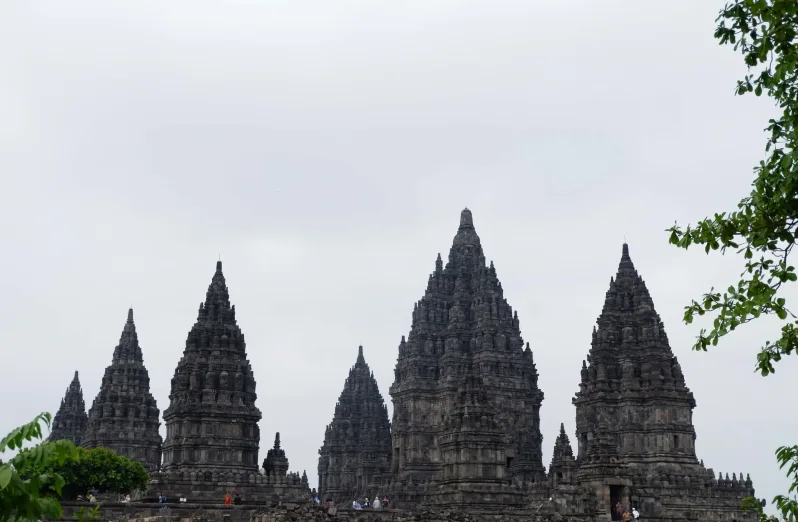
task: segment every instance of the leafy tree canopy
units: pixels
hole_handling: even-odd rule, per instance
[[[29,448],[22,448],[24,443],[43,439],[41,424],[49,427],[52,419],[50,413],[42,413],[31,422],[14,430],[0,441],[0,453],[10,450],[19,452],[7,462],[0,461],[0,522],[5,522],[13,519],[22,520],[39,520],[43,517],[55,520],[60,519],[62,513],[60,504],[57,498],[48,492],[59,494],[65,482],[63,477],[56,472],[46,471],[25,475],[25,471],[35,468],[44,469],[55,467],[77,457],[77,450],[71,442],[65,440],[53,442],[41,442]]]
[[[797,281],[798,274],[788,259],[798,237],[798,2],[794,0],[737,0],[726,5],[719,15],[715,36],[721,45],[732,45],[743,57],[749,73],[737,83],[736,93],[770,96],[778,108],[780,116],[769,121],[766,129],[765,159],[754,168],[755,177],[751,193],[739,202],[735,211],[716,214],[684,229],[676,225],[669,229],[671,243],[685,249],[693,245],[703,245],[705,252],[719,250],[724,254],[729,247],[743,256],[745,265],[740,279],[722,292],[712,289],[685,308],[684,321],[689,324],[696,316],[711,315],[715,318],[711,331],[701,330],[693,349],[702,351],[717,345],[720,339],[735,329],[764,315],[774,315],[783,322],[779,337],[765,342],[757,356],[756,370],[766,377],[775,371],[774,365],[784,357],[798,352],[798,318],[788,304],[783,292],[783,285]],[[780,466],[786,469],[792,483],[787,495],[776,496],[774,503],[784,519],[793,522],[798,521],[798,445],[780,447],[775,454]],[[768,520],[760,506],[751,499],[746,506],[759,510],[760,520]]]
[[[118,455],[113,451],[103,448],[86,449],[78,448],[75,458],[52,464],[43,468],[33,468],[26,470],[25,475],[31,475],[45,471],[58,474],[64,478],[63,493],[63,499],[73,500],[79,495],[86,495],[90,492],[127,494],[137,490],[145,490],[149,480],[149,475],[141,463]]]

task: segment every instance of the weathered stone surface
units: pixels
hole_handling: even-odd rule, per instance
[[[247,357],[244,335],[236,321],[235,307],[231,305],[221,262],[219,261],[196,320],[187,337],[184,353],[177,366],[171,384],[170,405],[164,412],[167,433],[164,445],[163,472],[212,473],[227,472],[256,473],[258,469],[257,458],[260,435],[258,425],[262,413],[256,406],[256,385],[254,375]]]
[[[274,444],[272,448],[268,450],[267,455],[263,463],[263,469],[266,475],[281,477],[287,474],[289,467],[289,462],[284,451],[281,447],[279,432],[276,432]]]
[[[332,499],[336,501],[345,501],[379,493],[372,484],[382,482],[390,471],[391,447],[390,423],[385,403],[372,372],[365,360],[361,345],[355,364],[350,371],[336,405],[332,422],[327,426],[323,444],[319,451],[319,491],[323,499]]]
[[[52,421],[51,431],[47,441],[53,441],[66,439],[71,441],[78,446],[82,443],[87,427],[88,421],[82,390],[79,380],[78,371],[75,371],[73,379],[67,389],[64,397],[61,402],[60,406]]]
[[[407,340],[402,337],[391,395],[394,403],[392,468],[394,473],[392,488],[396,495],[412,495],[418,502],[443,486],[444,479],[455,488],[451,494],[443,492],[438,501],[454,505],[486,503],[490,497],[484,490],[486,484],[539,482],[546,478],[542,460],[539,412],[543,396],[537,384],[537,373],[529,345],[524,349],[518,319],[504,297],[493,263],[488,266],[469,209],[464,209],[445,268],[439,254],[424,296],[414,307],[411,330]],[[480,417],[473,419],[461,393],[475,386],[482,389]],[[488,503],[508,501],[500,492]],[[481,492],[466,494],[469,482]],[[466,417],[469,428],[456,425]]]
[[[139,344],[133,317],[133,309],[130,310],[118,344],[114,350],[111,365],[106,368],[99,391],[88,414],[88,425],[82,445],[87,448],[103,447],[114,451],[118,454],[139,461],[151,472],[158,470],[160,464],[162,439],[159,433],[159,411],[156,401],[150,391],[150,380]]]
[[[259,426],[261,412],[256,406],[256,380],[246,353],[245,337],[236,321],[235,308],[231,304],[220,260],[207,291],[205,301],[200,304],[197,320],[188,334],[183,355],[177,366],[171,383],[170,406],[163,412],[167,431],[162,472],[152,476],[150,490],[153,495],[162,492],[171,497],[182,497],[197,501],[219,501],[226,493],[236,491],[246,500],[265,499],[274,495],[306,498],[309,494],[301,484],[301,477],[295,473],[287,473],[287,463],[267,474],[261,473],[258,466]]]
[[[549,478],[553,485],[568,484],[574,483],[576,467],[576,462],[571,445],[570,441],[565,431],[564,424],[561,423],[560,431],[554,446],[552,460],[549,469]]]
[[[696,436],[691,413],[696,403],[685,381],[681,368],[670,347],[663,325],[644,282],[635,269],[629,254],[628,246],[624,244],[618,273],[610,282],[602,312],[594,329],[590,353],[582,369],[579,390],[575,397],[578,450],[577,481],[596,489],[599,499],[598,511],[605,512],[617,503],[636,506],[647,520],[714,520],[747,519],[753,516],[739,511],[742,498],[754,494],[751,481],[733,478],[716,480],[713,472],[697,460],[694,443]]]

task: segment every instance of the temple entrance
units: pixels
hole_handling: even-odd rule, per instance
[[[610,503],[609,507],[611,515],[611,520],[621,520],[621,517],[616,507],[619,502],[623,505],[625,503],[624,494],[625,486],[617,485],[610,485]]]

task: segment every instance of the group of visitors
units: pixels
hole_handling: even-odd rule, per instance
[[[615,510],[618,517],[617,520],[626,521],[636,520],[639,519],[639,513],[635,507],[631,507],[630,509],[629,505],[625,505],[620,502],[618,502],[615,507]]]
[[[366,509],[380,509],[384,507],[388,509],[389,501],[387,497],[384,497],[381,501],[379,496],[375,496],[374,500],[370,504],[368,497],[364,498],[362,503],[357,499],[353,500],[352,504],[352,508],[357,510]]]

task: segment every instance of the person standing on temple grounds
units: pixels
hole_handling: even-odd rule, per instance
[[[242,501],[242,500],[239,493],[235,493],[234,499],[233,500],[233,504],[236,505],[241,505]]]
[[[381,507],[381,503],[379,497],[380,496],[375,496],[375,498],[373,502],[373,508],[376,509],[380,509]]]
[[[636,521],[639,517],[639,513],[637,509],[633,507],[632,512],[633,517]]]
[[[621,503],[622,502],[618,501],[615,507],[616,515],[615,520],[620,520],[622,519],[622,515],[624,511]]]
[[[225,497],[224,498],[224,505],[229,506],[227,505],[232,505],[232,498],[231,498],[229,493],[226,493]]]

